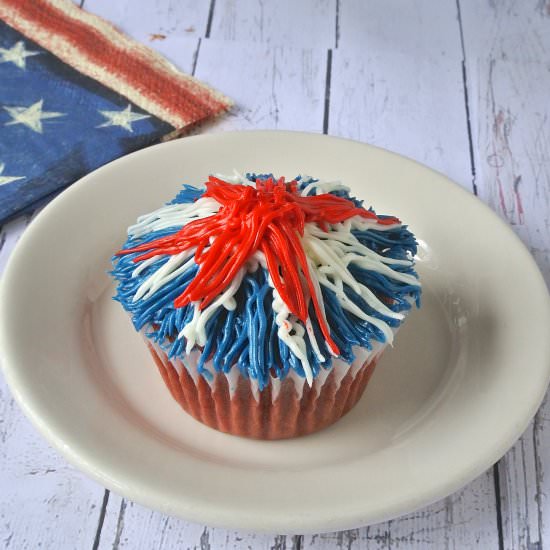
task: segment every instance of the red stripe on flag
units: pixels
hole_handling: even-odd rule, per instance
[[[228,109],[231,104],[230,100],[215,92],[197,80],[176,70],[163,58],[148,48],[131,40],[109,23],[76,7],[70,0],[0,0],[0,16],[8,24],[55,55],[63,61],[131,100],[138,106],[179,129],[218,114]]]

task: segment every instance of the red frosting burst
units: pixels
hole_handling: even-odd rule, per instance
[[[221,204],[219,211],[213,215],[190,222],[174,234],[148,242],[133,248],[120,251],[118,255],[144,252],[133,260],[139,262],[157,255],[174,255],[196,247],[195,262],[200,266],[194,279],[174,303],[175,307],[182,307],[192,302],[199,302],[202,310],[225,290],[248,259],[258,250],[264,254],[268,270],[275,287],[290,311],[305,324],[308,316],[308,305],[311,298],[323,334],[329,346],[336,355],[340,352],[332,339],[316,295],[301,240],[305,223],[314,222],[326,231],[329,225],[342,222],[354,216],[371,219],[382,225],[399,223],[398,218],[379,218],[372,212],[356,206],[352,201],[332,194],[300,196],[295,180],[286,183],[283,177],[276,181],[272,179],[257,179],[254,186],[228,183],[210,175],[203,196],[212,198]]]

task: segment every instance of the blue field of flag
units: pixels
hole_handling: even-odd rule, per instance
[[[72,68],[0,20],[0,224],[12,217],[27,211],[96,168],[118,157],[156,142],[171,131],[173,127],[137,107],[125,98]]]

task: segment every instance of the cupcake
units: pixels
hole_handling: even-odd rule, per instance
[[[215,429],[232,434],[263,439],[289,438],[314,432],[336,422],[357,403],[373,373],[375,365],[413,305],[419,306],[421,291],[413,260],[417,245],[413,234],[395,217],[376,214],[372,208],[366,209],[340,182],[324,182],[304,175],[289,181],[270,175],[210,176],[203,187],[185,186],[171,202],[151,213],[140,217],[128,230],[128,239],[113,259],[113,275],[117,282],[116,299],[130,315],[135,328],[142,334],[159,371],[174,399],[194,418]]]

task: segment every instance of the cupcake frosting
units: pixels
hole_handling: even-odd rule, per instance
[[[271,175],[237,174],[231,177],[211,175],[203,188],[185,185],[173,201],[154,212],[140,217],[128,231],[128,240],[114,258],[113,274],[118,282],[116,298],[131,315],[135,327],[164,348],[169,357],[182,357],[196,349],[203,351],[197,367],[200,374],[211,380],[214,371],[225,372],[237,367],[243,376],[257,380],[260,391],[272,377],[284,379],[291,369],[311,383],[323,369],[330,369],[334,356],[352,364],[356,345],[371,350],[375,342],[392,343],[393,329],[398,326],[413,303],[420,301],[420,285],[413,266],[416,242],[411,232],[395,217],[378,215],[349,194],[349,189],[338,182],[323,182],[303,175],[289,182]]]

